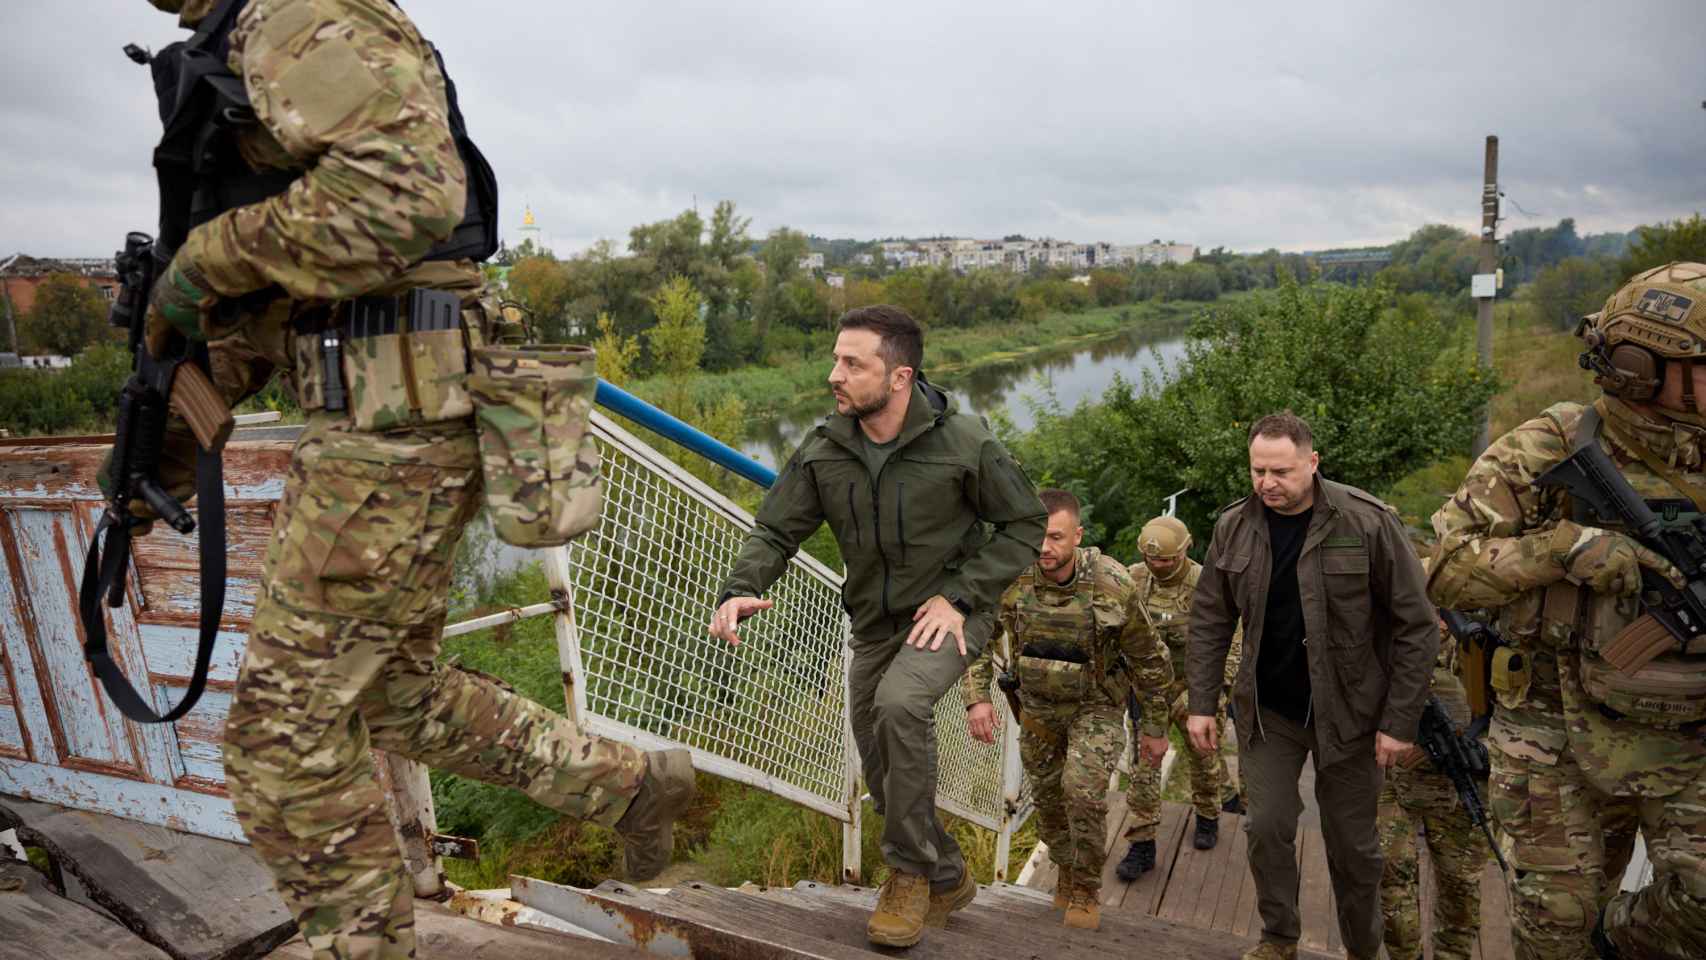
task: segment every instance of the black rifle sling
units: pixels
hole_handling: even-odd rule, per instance
[[[80,588],[79,607],[85,635],[84,653],[109,696],[126,718],[139,723],[171,723],[190,712],[203,692],[223,610],[226,580],[226,533],[221,452],[197,449],[196,489],[200,591],[199,635],[195,667],[183,699],[164,715],[156,713],[149,699],[138,693],[110,654],[102,599],[114,584],[122,582],[130,565],[131,529],[115,519],[109,509],[91,537]],[[103,529],[106,533],[106,557],[102,559],[100,542]]]

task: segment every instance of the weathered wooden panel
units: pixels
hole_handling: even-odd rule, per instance
[[[38,761],[57,760],[59,745],[47,705],[42,695],[39,680],[41,669],[30,639],[34,621],[28,616],[31,608],[24,579],[21,573],[17,541],[8,511],[0,510],[0,652],[5,655],[0,658],[10,682],[16,715],[25,747],[25,758]]]
[[[154,569],[141,571],[140,575],[143,597],[143,609],[138,618],[143,623],[189,626],[194,627],[199,621],[201,605],[200,578],[195,570]],[[223,630],[245,632],[252,617],[259,586],[258,577],[230,576],[227,581],[224,604],[220,625]]]
[[[241,501],[227,504],[226,530],[228,575],[256,578],[260,576],[267,544],[270,537],[275,504],[271,502]],[[136,541],[133,551],[134,562],[146,572],[154,570],[186,570],[194,573],[198,568],[198,536],[196,532],[186,536],[162,524],[156,524],[152,532]]]
[[[111,435],[69,438],[40,438],[0,441],[0,499],[72,499],[100,501],[102,497],[94,478],[112,440]],[[301,428],[290,427],[239,431],[224,450],[226,501],[278,499],[282,492],[292,441]]]
[[[0,762],[0,794],[104,813],[201,835],[242,842],[246,839],[239,826],[230,801],[223,796],[46,764],[9,760]]]
[[[188,678],[193,672],[199,640],[198,630],[193,626],[144,623],[138,628],[150,674],[157,678]],[[210,661],[209,681],[232,683],[237,678],[246,647],[246,633],[239,631],[221,631],[216,635],[214,651]]]
[[[82,633],[76,611],[76,564],[72,557],[80,555],[81,537],[73,511],[20,508],[11,511],[22,567],[24,584],[30,596],[35,629],[32,641],[38,662],[46,666],[49,708],[52,719],[63,736],[61,761],[85,761],[116,770],[140,773],[137,754],[120,715],[107,702],[82,655]],[[125,659],[123,643],[113,643],[115,658],[130,673],[131,662]],[[122,634],[113,630],[113,640],[120,641]]]
[[[181,758],[181,774],[212,783],[222,783],[224,779],[221,746],[225,722],[232,694],[222,690],[206,689],[194,710],[175,724],[177,731],[177,748]],[[184,693],[181,687],[160,687],[161,695],[168,697],[174,702]]]
[[[18,759],[28,759],[28,753],[17,711],[15,705],[9,702],[0,703],[0,757],[10,757]]]

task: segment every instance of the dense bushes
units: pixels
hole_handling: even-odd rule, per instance
[[[19,435],[109,432],[113,426],[118,395],[128,375],[131,357],[122,345],[101,343],[83,350],[65,370],[20,369],[0,369],[0,427]]]

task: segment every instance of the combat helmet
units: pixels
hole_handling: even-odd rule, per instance
[[[1172,558],[1184,555],[1192,541],[1187,527],[1174,516],[1162,516],[1151,520],[1142,527],[1138,539],[1138,547],[1145,557]]]
[[[1626,401],[1645,402],[1656,396],[1663,381],[1663,361],[1670,360],[1684,364],[1682,404],[1687,411],[1698,414],[1702,408],[1694,393],[1692,371],[1695,361],[1706,362],[1706,263],[1675,262],[1638,274],[1608,299],[1600,312],[1583,318],[1575,331],[1587,346],[1578,359],[1582,368],[1593,372],[1595,382],[1609,395]]]

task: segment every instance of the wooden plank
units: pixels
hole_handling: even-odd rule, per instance
[[[1219,838],[1216,846],[1202,855],[1209,860],[1205,867],[1203,887],[1198,897],[1196,910],[1185,922],[1207,929],[1213,929],[1222,904],[1224,891],[1230,889],[1235,891],[1238,885],[1238,874],[1231,869],[1235,844],[1234,837],[1242,835],[1241,817],[1223,812],[1219,817]]]
[[[76,518],[71,510],[18,509],[14,514],[24,586],[31,598],[29,615],[36,627],[30,640],[42,671],[51,723],[56,721],[62,737],[60,761],[81,760],[109,771],[140,775],[139,760],[118,710],[109,708],[102,691],[82,655],[83,633],[77,618],[72,556],[81,542]],[[127,658],[121,632],[112,630],[114,658],[127,673],[133,673],[135,662]]]
[[[1109,903],[1111,893],[1125,887],[1124,894],[1114,906],[1119,912],[1154,915],[1159,908],[1179,851],[1186,825],[1190,822],[1191,810],[1187,805],[1163,802],[1161,822],[1157,828],[1156,868],[1129,884],[1120,881],[1114,871],[1119,861],[1111,856],[1104,868],[1103,883],[1105,911]]]
[[[64,872],[75,875],[95,901],[141,937],[186,959],[257,957],[287,940],[295,931],[295,923],[275,891],[272,876],[249,847],[108,816],[0,796],[0,813],[26,843],[44,847]]]
[[[0,860],[0,960],[59,960],[63,958],[100,957],[115,960],[170,960],[168,953],[140,939],[110,919],[89,908],[62,897],[49,888],[40,873],[26,863]]]
[[[1479,943],[1482,955],[1487,958],[1506,958],[1514,956],[1509,910],[1509,895],[1506,878],[1496,862],[1489,858],[1484,868],[1481,883],[1481,921],[1479,935]]]
[[[275,503],[250,501],[228,502],[226,525],[227,575],[259,578],[272,531]],[[135,564],[145,572],[171,570],[199,572],[198,536],[180,534],[164,524],[156,524],[154,530],[147,536],[135,541],[133,552]]]
[[[68,438],[32,438],[0,442],[0,500],[68,500],[99,501],[103,499],[94,477],[112,442],[111,435]],[[281,496],[291,454],[291,434],[300,432],[300,427],[269,430],[239,431],[225,448],[223,461],[226,502],[277,500]]]
[[[180,759],[180,774],[216,783],[224,783],[223,759],[221,747],[232,694],[224,690],[206,689],[197,705],[188,715],[176,722],[176,744]],[[166,699],[175,702],[184,692],[181,687],[162,685],[158,688]]]
[[[567,960],[639,960],[650,955],[634,948],[593,940],[503,926],[463,917],[439,903],[416,900],[414,906],[416,957],[420,960],[517,960],[521,958],[559,958]],[[265,956],[267,960],[313,960],[313,955],[299,935]]]
[[[142,591],[143,609],[138,616],[140,623],[193,627],[197,625],[201,604],[199,575],[191,570],[143,570],[139,575]],[[225,600],[220,622],[221,631],[246,632],[252,618],[259,589],[259,578],[252,576],[230,576],[227,581]]]
[[[1337,929],[1336,918],[1332,917],[1330,899],[1331,894],[1324,845],[1319,823],[1307,820],[1300,824],[1298,844],[1300,859],[1299,867],[1300,883],[1298,906],[1301,923],[1301,942],[1320,949],[1329,949],[1330,932]]]
[[[58,745],[47,705],[42,695],[37,661],[29,638],[34,622],[28,618],[31,605],[22,576],[13,512],[0,508],[0,658],[8,678],[24,748],[24,758],[40,762],[57,761]]]
[[[1208,868],[1213,861],[1212,851],[1201,851],[1194,848],[1195,809],[1187,808],[1185,824],[1172,873],[1168,880],[1157,915],[1163,919],[1179,922],[1188,922],[1195,913],[1205,887],[1209,884]]]
[[[1166,957],[1187,960],[1222,960],[1254,945],[1253,941],[1228,938],[1225,934],[1129,913],[1103,913],[1101,930],[1085,931],[1065,927],[1046,898],[1011,895],[983,888],[970,906],[951,916],[944,930],[927,930],[922,944],[907,951],[907,957],[934,955],[1001,960],[1016,958],[1058,958]],[[777,898],[804,912],[792,922],[811,924],[812,918],[834,913],[834,923],[860,930],[875,902],[875,891],[852,893],[845,888],[801,884]],[[769,899],[778,895],[771,890],[752,899]],[[1324,955],[1302,951],[1299,955],[1318,959]]]
[[[199,642],[198,627],[189,625],[149,623],[143,622],[138,629],[150,675],[186,678],[192,675]],[[210,681],[232,683],[236,681],[246,649],[247,631],[222,631],[216,634],[208,675]]]
[[[240,842],[245,840],[230,801],[226,797],[85,771],[20,761],[0,761],[0,794],[97,812],[210,837]]]

